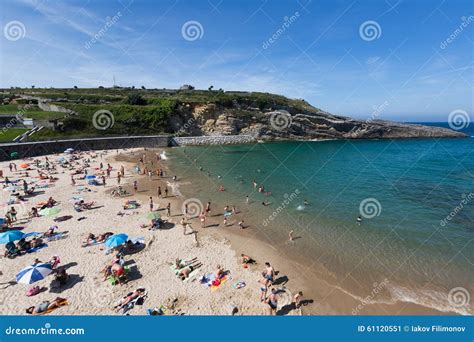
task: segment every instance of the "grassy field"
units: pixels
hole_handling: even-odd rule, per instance
[[[42,119],[47,120],[55,119],[59,118],[64,117],[64,113],[53,112],[49,112],[43,111],[37,107],[33,107],[32,109],[22,110],[21,106],[15,105],[0,105],[0,114],[8,114],[12,115],[21,114],[26,118]]]
[[[15,128],[11,128],[9,129],[5,129],[7,130],[0,129],[0,142],[4,143],[5,142],[10,142],[15,138],[21,134],[26,132],[29,129]]]

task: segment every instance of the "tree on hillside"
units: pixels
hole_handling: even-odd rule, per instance
[[[133,94],[129,94],[127,98],[126,103],[132,105],[146,105],[146,100],[138,93],[131,93]]]
[[[208,89],[208,91],[212,91],[212,90],[214,87],[212,84]]]

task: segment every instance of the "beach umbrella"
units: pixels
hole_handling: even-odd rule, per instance
[[[46,208],[39,211],[39,214],[42,216],[49,216],[56,215],[61,210],[58,208],[54,207],[52,208]]]
[[[29,164],[25,163],[24,163],[19,166],[22,168],[28,168],[29,166]]]
[[[128,235],[126,234],[120,233],[122,234],[115,234],[109,237],[105,242],[105,246],[112,248],[119,246],[125,243],[128,239]]]
[[[18,230],[11,230],[0,234],[0,244],[6,244],[13,241],[19,240],[24,237],[25,234],[22,232]]]
[[[94,175],[88,175],[84,178],[89,179],[94,179],[97,177]]]
[[[20,271],[16,276],[16,280],[18,283],[31,284],[35,282],[43,279],[52,272],[52,265],[48,263],[39,263],[41,264],[32,265],[25,268]]]
[[[149,212],[146,217],[148,219],[152,220],[156,219],[160,219],[161,217],[161,215],[157,212]]]

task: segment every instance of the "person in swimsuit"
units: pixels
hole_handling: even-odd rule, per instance
[[[61,307],[61,304],[65,302],[67,300],[58,296],[55,300],[51,301],[51,302],[46,300],[42,302],[36,306],[32,306],[26,309],[26,313],[29,314],[38,314],[46,312],[46,311]]]
[[[265,265],[265,269],[264,274],[265,272],[265,278],[272,284],[274,280],[275,271],[273,267],[271,266],[269,262],[266,262]]]
[[[278,305],[278,297],[276,293],[277,290],[274,287],[271,291],[271,293],[267,300],[267,303],[269,307],[269,314],[272,315],[276,314],[276,312]]]
[[[189,278],[190,273],[202,266],[202,263],[198,262],[195,263],[191,264],[183,268],[178,272],[177,276],[183,281],[187,278]]]

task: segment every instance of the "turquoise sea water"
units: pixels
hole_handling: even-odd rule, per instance
[[[176,148],[171,153],[171,158],[175,159],[174,170],[184,181],[193,181],[186,189],[204,203],[209,200],[236,205],[245,208],[255,225],[252,229],[264,239],[273,244],[289,257],[304,261],[304,265],[339,288],[359,298],[369,296],[376,283],[384,282],[385,292],[374,299],[386,303],[401,301],[411,302],[442,310],[468,314],[471,306],[459,306],[447,297],[450,290],[460,287],[474,295],[474,138],[461,139],[392,140],[362,141],[279,142],[244,145]],[[291,228],[300,238],[292,244],[285,242]],[[253,180],[264,185],[266,194],[259,193],[253,186]],[[245,205],[245,195],[250,195],[251,205]],[[216,190],[221,184],[227,189],[224,193]],[[363,218],[361,225],[355,221],[360,214]],[[474,132],[465,130],[469,135],[474,136]],[[261,205],[264,200],[269,206]]]

